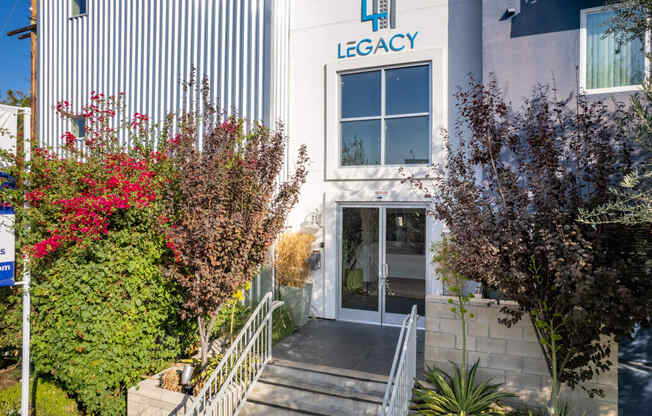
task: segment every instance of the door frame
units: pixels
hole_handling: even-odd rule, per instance
[[[387,209],[396,208],[424,209],[427,213],[428,203],[410,202],[380,202],[337,202],[336,236],[337,246],[337,264],[336,305],[337,319],[343,321],[384,326],[401,326],[406,315],[389,313],[385,313],[385,290],[382,267],[385,263],[386,255],[386,241],[387,235],[386,218]],[[342,288],[343,284],[342,267],[342,236],[343,208],[371,208],[379,210],[379,266],[378,311],[374,312],[370,311],[342,308]],[[431,231],[428,217],[426,217],[425,232],[426,268],[424,302],[431,288],[431,265],[429,259],[429,248],[431,244]],[[419,329],[425,329],[425,317],[419,315],[417,325]]]

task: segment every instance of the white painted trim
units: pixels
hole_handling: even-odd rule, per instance
[[[326,181],[366,180],[399,180],[403,178],[398,170],[398,166],[403,166],[407,175],[425,176],[429,170],[429,166],[425,165],[412,166],[408,165],[389,165],[345,167],[340,167],[340,145],[339,134],[340,107],[339,74],[392,67],[412,66],[422,64],[429,64],[431,68],[431,137],[430,144],[431,161],[438,162],[438,157],[440,153],[435,140],[441,136],[441,130],[446,128],[446,109],[445,80],[444,51],[440,48],[433,48],[420,51],[410,51],[372,56],[353,58],[334,62],[326,66],[326,144],[325,177]]]
[[[580,83],[579,87],[582,92],[588,95],[592,95],[614,93],[634,92],[642,90],[642,85],[633,85],[609,88],[591,89],[586,89],[587,73],[587,61],[586,57],[587,51],[587,15],[592,14],[599,13],[618,8],[618,4],[589,8],[581,10],[580,23],[580,69],[579,73],[580,77]],[[648,79],[651,70],[649,59],[644,58],[645,66],[644,64],[645,78]],[[650,45],[651,41],[649,32],[645,42],[645,53],[649,53],[651,49]]]

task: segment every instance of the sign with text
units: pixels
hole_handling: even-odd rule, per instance
[[[14,229],[15,217],[13,207],[0,202],[0,287],[15,285],[15,234]],[[15,188],[15,181],[13,177],[4,172],[0,172],[0,189],[7,188]]]
[[[15,252],[14,213],[12,208],[0,207],[0,287],[15,285],[15,277],[14,273],[15,269]]]
[[[418,32],[414,32],[396,33],[390,36],[381,36],[377,38],[367,38],[359,40],[354,40],[338,44],[338,59],[341,59],[374,55],[380,52],[388,53],[414,49]],[[373,32],[378,32],[382,30],[391,30],[396,29],[397,13],[396,0],[373,0],[372,11],[369,10],[369,5],[367,0],[361,0],[362,12],[361,21],[364,23],[371,22]]]

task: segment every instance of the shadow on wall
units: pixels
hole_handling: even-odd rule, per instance
[[[469,84],[469,75],[480,81],[483,76],[482,58],[483,54],[483,41],[482,37],[483,19],[482,1],[470,0],[449,2],[448,13],[448,51],[456,51],[448,55],[448,69],[449,79],[447,95],[448,115],[448,131],[451,135],[449,139],[454,147],[456,142],[455,131],[456,122],[460,119],[456,107],[457,103],[455,95],[459,88],[466,88]],[[442,140],[442,132],[439,131],[437,139]]]
[[[512,18],[511,35],[512,38],[562,31],[577,30],[580,28],[580,10],[582,9],[603,6],[606,0],[520,0],[520,11]]]

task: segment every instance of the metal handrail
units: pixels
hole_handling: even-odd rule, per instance
[[[412,391],[416,376],[416,329],[418,317],[417,312],[417,306],[414,305],[409,315],[404,319],[398,341],[393,362],[385,392],[381,411],[383,416],[404,416],[408,414],[409,406],[412,396]]]
[[[200,392],[193,400],[192,405],[184,415],[189,416],[232,416],[237,414],[246,401],[249,390],[256,382],[272,355],[272,313],[284,303],[280,301],[272,301],[272,292],[265,295],[225,354],[219,365],[213,372]]]

